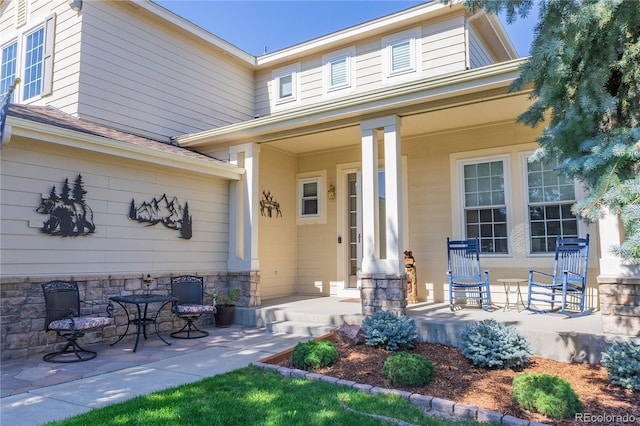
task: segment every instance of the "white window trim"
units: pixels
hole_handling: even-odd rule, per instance
[[[327,193],[326,188],[328,187],[327,183],[327,174],[326,169],[322,171],[300,173],[296,175],[297,191],[296,201],[297,205],[296,209],[297,213],[297,225],[327,224]],[[301,211],[302,189],[302,183],[316,181],[318,184],[318,214],[313,216],[303,216]]]
[[[56,13],[47,16],[37,24],[24,29],[18,33],[14,33],[15,36],[2,45],[2,49],[17,41],[16,64],[16,76],[22,80],[22,84],[18,84],[15,89],[13,94],[15,102],[22,102],[26,101],[31,102],[52,94],[53,88],[53,65],[54,45],[56,21]],[[44,29],[42,71],[40,93],[27,99],[24,99],[25,74],[25,59],[26,41],[27,37],[42,28]]]
[[[381,44],[382,58],[382,81],[388,83],[395,82],[401,80],[416,79],[421,77],[422,71],[421,44],[422,36],[420,26],[413,29],[382,38]],[[410,60],[411,63],[410,67],[397,71],[392,71],[392,47],[397,44],[401,43],[409,40],[411,57]]]
[[[355,47],[352,47],[328,54],[322,56],[323,78],[323,95],[341,94],[355,90]],[[342,59],[346,60],[346,72],[347,82],[342,84],[333,86],[331,84],[331,64]]]
[[[506,154],[501,154],[486,156],[471,157],[455,159],[455,166],[451,172],[456,174],[451,178],[452,186],[452,207],[454,212],[460,212],[456,215],[452,215],[454,234],[452,239],[461,239],[466,238],[465,221],[465,204],[463,187],[464,179],[464,166],[468,164],[473,164],[496,161],[502,161],[504,165],[504,178],[505,204],[507,208],[507,247],[508,253],[482,253],[482,257],[501,258],[509,258],[513,257],[514,250],[511,239],[509,235],[509,231],[513,225],[512,211],[511,188],[512,172],[510,162],[510,156],[507,152]]]
[[[532,253],[531,248],[531,231],[528,214],[529,210],[528,195],[528,184],[527,167],[528,159],[536,151],[529,151],[520,153],[521,176],[522,210],[523,216],[522,221],[524,229],[525,241],[525,256],[528,258],[548,258],[556,256],[554,252],[542,253]],[[579,181],[574,180],[575,201],[577,201],[584,198],[584,188],[580,185]],[[578,218],[577,229],[579,238],[584,238],[588,232],[587,226],[585,225],[584,221]]]
[[[300,86],[299,82],[300,64],[296,63],[287,67],[281,68],[272,72],[272,83],[273,103],[273,107],[288,105],[295,105],[299,103],[299,98]],[[280,86],[279,82],[280,78],[288,76],[291,75],[292,79],[292,95],[285,98],[280,99]]]

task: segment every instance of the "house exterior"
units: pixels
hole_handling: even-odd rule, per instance
[[[147,273],[154,278],[154,290],[168,291],[170,277],[187,273],[206,276],[207,290],[240,289],[240,306],[259,306],[265,300],[291,295],[361,297],[365,315],[381,308],[402,312],[406,306],[405,251],[411,251],[416,261],[419,302],[439,302],[447,300],[446,238],[481,237],[483,268],[490,270],[493,300],[504,302],[504,290],[497,278],[527,277],[527,270],[551,268],[555,235],[591,236],[588,306],[599,308],[603,285],[609,302],[621,282],[635,283],[636,271],[612,256],[607,248],[622,238],[617,218],[610,215],[597,224],[587,225],[570,214],[570,206],[581,197],[580,184],[556,176],[552,164],[529,163],[539,131],[515,123],[515,118],[527,108],[529,91],[509,92],[508,86],[517,77],[521,63],[497,17],[480,12],[472,15],[459,4],[448,6],[431,2],[256,58],[150,1],[5,0],[0,5],[1,90],[4,95],[16,77],[23,79],[14,91],[1,146],[2,357],[6,359],[43,351],[52,338],[43,331],[44,308],[39,284],[52,279],[74,279],[81,284],[82,296],[104,310],[111,296],[142,291]],[[639,318],[630,316],[625,329],[640,330]],[[162,328],[172,328],[170,315],[164,315]],[[117,334],[111,327],[100,338]]]

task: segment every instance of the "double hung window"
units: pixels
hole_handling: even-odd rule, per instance
[[[18,77],[22,79],[22,83],[16,87],[15,91],[12,95],[12,102],[17,102],[18,100],[27,101],[33,98],[51,94],[53,86],[53,61],[55,22],[56,15],[54,14],[44,20],[42,24],[23,33],[16,33],[13,41],[0,47],[1,51],[0,78],[0,95],[5,95]]]
[[[479,238],[482,253],[497,253],[508,254],[507,217],[507,204],[505,194],[505,159],[493,159],[479,162],[468,162],[461,164],[462,172],[464,196],[464,223],[466,238]]]
[[[17,73],[17,42],[14,42],[2,48],[0,75],[0,98],[4,98],[14,83]],[[12,95],[12,103],[13,101],[13,93]]]
[[[554,252],[556,236],[569,237],[578,237],[578,220],[571,210],[572,205],[576,202],[575,184],[573,179],[563,174],[558,172],[558,162],[553,159],[545,162],[539,161],[526,161],[527,177],[528,217],[530,233],[530,253],[543,253]]]

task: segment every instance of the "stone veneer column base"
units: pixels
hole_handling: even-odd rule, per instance
[[[406,314],[407,300],[407,274],[392,275],[375,273],[371,274],[364,274],[360,274],[361,286],[362,315],[370,315],[380,310],[391,311],[399,315]]]
[[[599,284],[600,310],[602,318],[603,332],[609,334],[613,334],[629,336],[640,336],[640,278],[631,278],[600,276],[597,280]]]

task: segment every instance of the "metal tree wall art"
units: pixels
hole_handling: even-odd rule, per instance
[[[280,209],[280,204],[267,189],[262,191],[263,197],[260,201],[260,211],[262,216],[267,216],[271,218],[275,213],[275,217],[282,217],[282,213]]]
[[[131,202],[129,212],[129,219],[139,222],[149,224],[149,226],[159,223],[168,228],[181,231],[179,237],[185,239],[191,239],[192,235],[192,217],[189,213],[188,203],[185,202],[184,209],[180,204],[177,197],[173,197],[170,201],[164,193],[163,196],[158,199],[154,197],[150,202],[143,202],[137,207],[133,198]]]
[[[86,204],[85,199],[86,192],[83,187],[82,177],[79,173],[72,189],[69,184],[68,177],[64,181],[61,194],[58,194],[55,186],[52,187],[48,197],[41,197],[40,205],[36,208],[36,212],[49,215],[49,219],[44,222],[41,232],[51,235],[64,236],[84,236],[95,232],[95,225],[93,222],[93,210]]]

